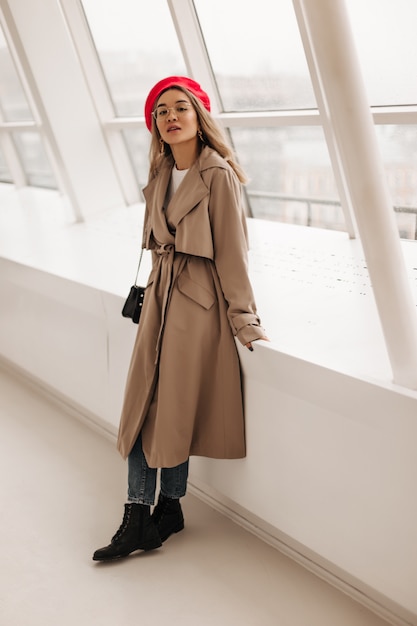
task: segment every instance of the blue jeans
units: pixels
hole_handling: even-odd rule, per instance
[[[132,503],[136,503],[148,505],[153,505],[155,501],[155,496],[157,473],[157,469],[149,467],[143,452],[141,438],[140,434],[128,457],[128,501]],[[188,460],[177,466],[170,468],[161,468],[160,485],[161,494],[169,498],[178,499],[184,496],[186,492],[189,462]]]

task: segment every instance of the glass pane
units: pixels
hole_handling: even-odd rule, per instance
[[[154,0],[144,3],[136,0],[83,0],[82,3],[112,97],[117,116],[142,116],[145,99],[150,89],[157,81],[166,76],[187,73],[167,2],[163,0]]]
[[[15,121],[32,120],[32,116],[24,93],[14,65],[11,58],[1,27],[0,28],[0,73],[1,81],[0,104],[0,121]]]
[[[417,0],[356,0],[349,0],[346,4],[351,20],[354,35],[371,105],[396,105],[417,104],[417,83],[415,73],[415,66],[417,55],[417,39],[416,35],[417,9]]]
[[[50,188],[58,188],[46,154],[39,135],[35,132],[14,132],[13,138],[24,168],[28,181],[29,185]]]
[[[2,151],[0,149],[0,182],[7,183],[12,183],[12,180],[3,155]]]
[[[233,129],[231,135],[241,164],[250,180],[247,186],[247,192],[253,217],[262,218],[284,222],[345,231],[344,219],[322,129],[318,127],[303,126],[255,129]]]
[[[124,130],[122,134],[123,134],[127,147],[130,156],[133,164],[133,167],[140,190],[146,185],[148,179],[149,167],[149,158],[150,134],[147,130],[137,129],[135,130]]]
[[[206,45],[225,111],[302,109],[317,107],[309,75],[308,68],[291,0],[258,0],[255,4],[246,0],[194,0]]]
[[[387,179],[392,201],[395,208],[397,221],[401,238],[415,239],[417,212],[417,125],[393,125],[381,126],[377,125],[376,130],[387,175]]]

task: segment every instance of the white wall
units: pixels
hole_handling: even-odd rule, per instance
[[[0,260],[1,281],[0,285],[1,317],[0,338],[1,354],[16,365],[41,381],[79,407],[113,427],[113,432],[117,425],[124,382],[127,372],[128,357],[135,328],[120,318],[120,297],[6,260]]]
[[[277,538],[359,589],[366,595],[401,614],[397,604],[414,614],[413,624],[417,623],[416,613],[417,549],[415,481],[417,474],[415,443],[417,439],[417,399],[413,396],[341,374],[265,347],[257,347],[253,355],[242,354],[246,384],[248,455],[242,462],[213,461],[201,459],[193,460],[193,479],[209,486],[272,526],[269,531]]]

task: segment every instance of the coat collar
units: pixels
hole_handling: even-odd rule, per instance
[[[219,167],[226,168],[228,167],[225,161],[217,152],[206,146],[201,152],[198,158],[188,172],[183,182],[172,199],[169,206],[170,212],[170,219],[174,225],[176,227],[185,216],[209,194],[209,190],[202,177],[202,172],[213,167]],[[143,193],[148,206],[149,215],[152,216],[153,211],[162,211],[163,209],[168,186],[170,181],[171,173],[173,162],[171,158],[166,158],[162,164],[161,168],[158,173],[143,190]]]

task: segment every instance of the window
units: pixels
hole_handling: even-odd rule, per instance
[[[17,132],[13,133],[14,142],[15,144],[26,174],[28,184],[32,186],[51,188],[56,188],[55,180],[52,174],[47,157],[40,136],[38,132],[26,132]]]
[[[150,135],[147,129],[125,129],[122,133],[129,153],[131,158],[137,182],[140,188],[144,187],[147,181],[149,172],[149,163],[148,150]]]
[[[417,54],[417,40],[415,36],[415,22],[417,18],[417,3],[413,0],[368,0],[364,3],[360,0],[350,0],[347,4],[362,70],[370,102],[375,107],[397,106],[397,123],[389,125],[376,125],[377,134],[400,234],[404,238],[416,238],[417,230],[417,178],[416,174],[417,160],[416,142],[417,138],[417,112],[415,125],[401,124],[402,116],[410,106],[417,105],[417,85],[415,79],[415,61]],[[378,109],[374,110],[378,122]]]
[[[220,0],[207,3],[202,0],[194,0],[212,68],[225,112],[262,111],[278,111],[282,113],[278,128],[271,117],[264,128],[230,130],[238,155],[251,179],[247,190],[253,216],[338,229],[345,228],[336,185],[321,128],[285,126],[285,114],[292,111],[317,108],[292,2],[259,0],[256,13],[244,3],[232,0],[226,4]],[[348,0],[347,5],[371,105],[376,106],[408,106],[417,104],[417,85],[414,79],[414,62],[417,55],[417,41],[414,34],[414,24],[417,17],[417,6],[414,0],[370,0],[364,4],[361,0]],[[416,154],[414,149],[417,127],[401,125],[401,111],[398,111],[398,125],[380,126],[378,120],[376,128],[401,236],[414,238],[416,231],[417,203]],[[223,19],[217,20],[221,12]]]
[[[322,129],[314,126],[283,126],[252,129],[234,128],[232,134],[234,144],[241,159],[241,163],[250,178],[247,189],[251,212],[254,217],[304,225],[345,230],[344,219]]]
[[[255,11],[252,4],[234,0],[212,0],[208,3],[204,0],[194,0],[207,49],[225,111],[253,111],[315,108],[316,104],[301,40],[291,0],[257,0]]]
[[[2,151],[0,149],[0,182],[7,183],[12,183],[12,179],[9,171],[4,158]]]
[[[296,127],[289,119],[290,112],[317,108],[302,42],[291,1],[259,0],[256,12],[248,4],[233,0],[227,3],[218,0],[208,3],[203,0],[194,0],[210,60],[225,112],[264,111],[281,111],[282,115],[279,123],[271,117],[262,128],[231,127],[230,133],[239,159],[250,179],[247,190],[251,214],[255,217],[292,223],[344,230],[345,224],[322,127],[302,124]],[[285,112],[289,114],[286,122]]]
[[[415,239],[417,232],[417,125],[377,125],[376,128],[392,200],[395,210],[401,238]]]
[[[119,165],[124,163],[121,151],[128,153],[136,185],[141,189],[147,181],[149,168],[148,158],[150,137],[148,129],[139,128],[135,122],[143,116],[144,105],[147,94],[156,81],[167,75],[183,75],[187,72],[166,0],[155,0],[147,4],[145,11],[143,4],[134,0],[104,0],[98,4],[95,0],[82,0],[82,5],[91,35],[101,66],[109,98],[109,109],[103,117],[107,122],[118,121],[123,118],[116,128],[108,124],[106,128],[112,147],[119,146],[113,156],[114,161],[120,168],[119,175],[122,185],[131,188],[126,180],[127,168]],[[126,196],[134,197],[135,193],[127,191]]]
[[[154,0],[145,4],[134,0],[83,0],[82,3],[95,45],[98,52],[117,116],[142,116],[145,99],[150,89],[158,79],[168,75],[186,74],[186,70],[166,0]]]
[[[56,183],[38,131],[34,122],[32,113],[15,67],[2,30],[0,29],[0,72],[2,89],[0,93],[0,130],[4,132],[2,144],[3,153],[0,153],[0,181],[10,183],[19,180],[21,185],[23,180],[25,184],[44,187],[56,187]],[[6,121],[7,126],[1,126]]]
[[[34,120],[15,68],[1,28],[0,29],[0,74],[2,81],[2,88],[0,96],[1,100],[0,104],[1,116],[5,122],[13,122],[25,120]]]
[[[371,105],[376,106],[417,104],[417,84],[415,78],[415,60],[417,56],[417,39],[415,35],[415,26],[417,18],[417,3],[413,0],[349,0],[346,4],[350,17],[359,57]]]

